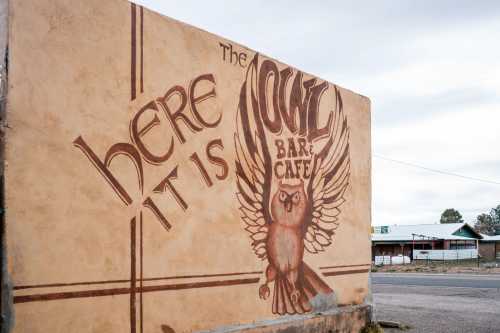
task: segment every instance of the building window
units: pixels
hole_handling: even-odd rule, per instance
[[[457,241],[450,241],[450,250],[455,250],[472,249],[476,249],[476,241],[461,241],[455,240]]]

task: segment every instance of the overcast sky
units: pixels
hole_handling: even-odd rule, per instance
[[[191,1],[141,0],[136,2],[156,11],[235,41],[272,57],[369,97],[372,102],[372,123],[373,153],[379,155],[453,173],[500,182],[500,1],[230,1]],[[437,223],[443,209],[454,207],[462,213],[466,222],[473,222],[475,217],[500,203],[500,185],[484,183],[428,172],[374,157],[373,162],[373,225]]]

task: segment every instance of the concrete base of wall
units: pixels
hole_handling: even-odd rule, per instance
[[[206,331],[206,333],[297,333],[343,333],[360,332],[362,328],[371,322],[372,314],[372,306],[368,305],[361,305],[357,306],[346,306],[320,313],[296,316],[285,316],[279,319],[257,322],[252,324],[226,327],[211,331]]]

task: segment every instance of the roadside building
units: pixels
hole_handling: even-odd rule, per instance
[[[403,255],[414,259],[414,253],[425,253],[434,250],[455,250],[455,253],[467,253],[467,257],[472,253],[476,253],[477,258],[478,241],[483,239],[482,235],[475,231],[473,227],[466,223],[451,223],[449,224],[431,224],[409,225],[397,225],[373,227],[372,240],[372,259],[376,256],[394,256]],[[442,251],[439,255],[444,257],[449,251]],[[460,251],[462,250],[476,250],[474,251]]]
[[[491,261],[500,260],[500,235],[490,236],[482,234],[483,239],[479,242],[479,251],[481,258]]]

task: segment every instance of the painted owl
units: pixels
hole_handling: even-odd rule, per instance
[[[259,100],[264,91],[257,89],[258,56],[256,55],[249,66],[246,80],[241,89],[235,140],[236,157],[237,195],[240,206],[241,217],[251,238],[254,251],[259,258],[268,262],[265,272],[265,282],[260,286],[258,291],[260,298],[266,299],[271,295],[270,282],[274,285],[272,294],[272,312],[276,314],[288,314],[305,313],[312,310],[311,300],[318,294],[331,294],[332,290],[304,261],[304,252],[317,253],[325,250],[331,243],[339,222],[340,206],[345,202],[344,195],[349,184],[350,172],[349,143],[349,130],[342,108],[342,101],[339,91],[335,88],[336,110],[332,112],[332,119],[325,142],[318,152],[310,155],[311,173],[309,179],[279,180],[273,174],[273,160],[267,142],[270,137],[260,108],[265,107]],[[276,87],[280,77],[274,77]],[[311,101],[317,107],[318,101]],[[299,136],[298,132],[289,135]]]

